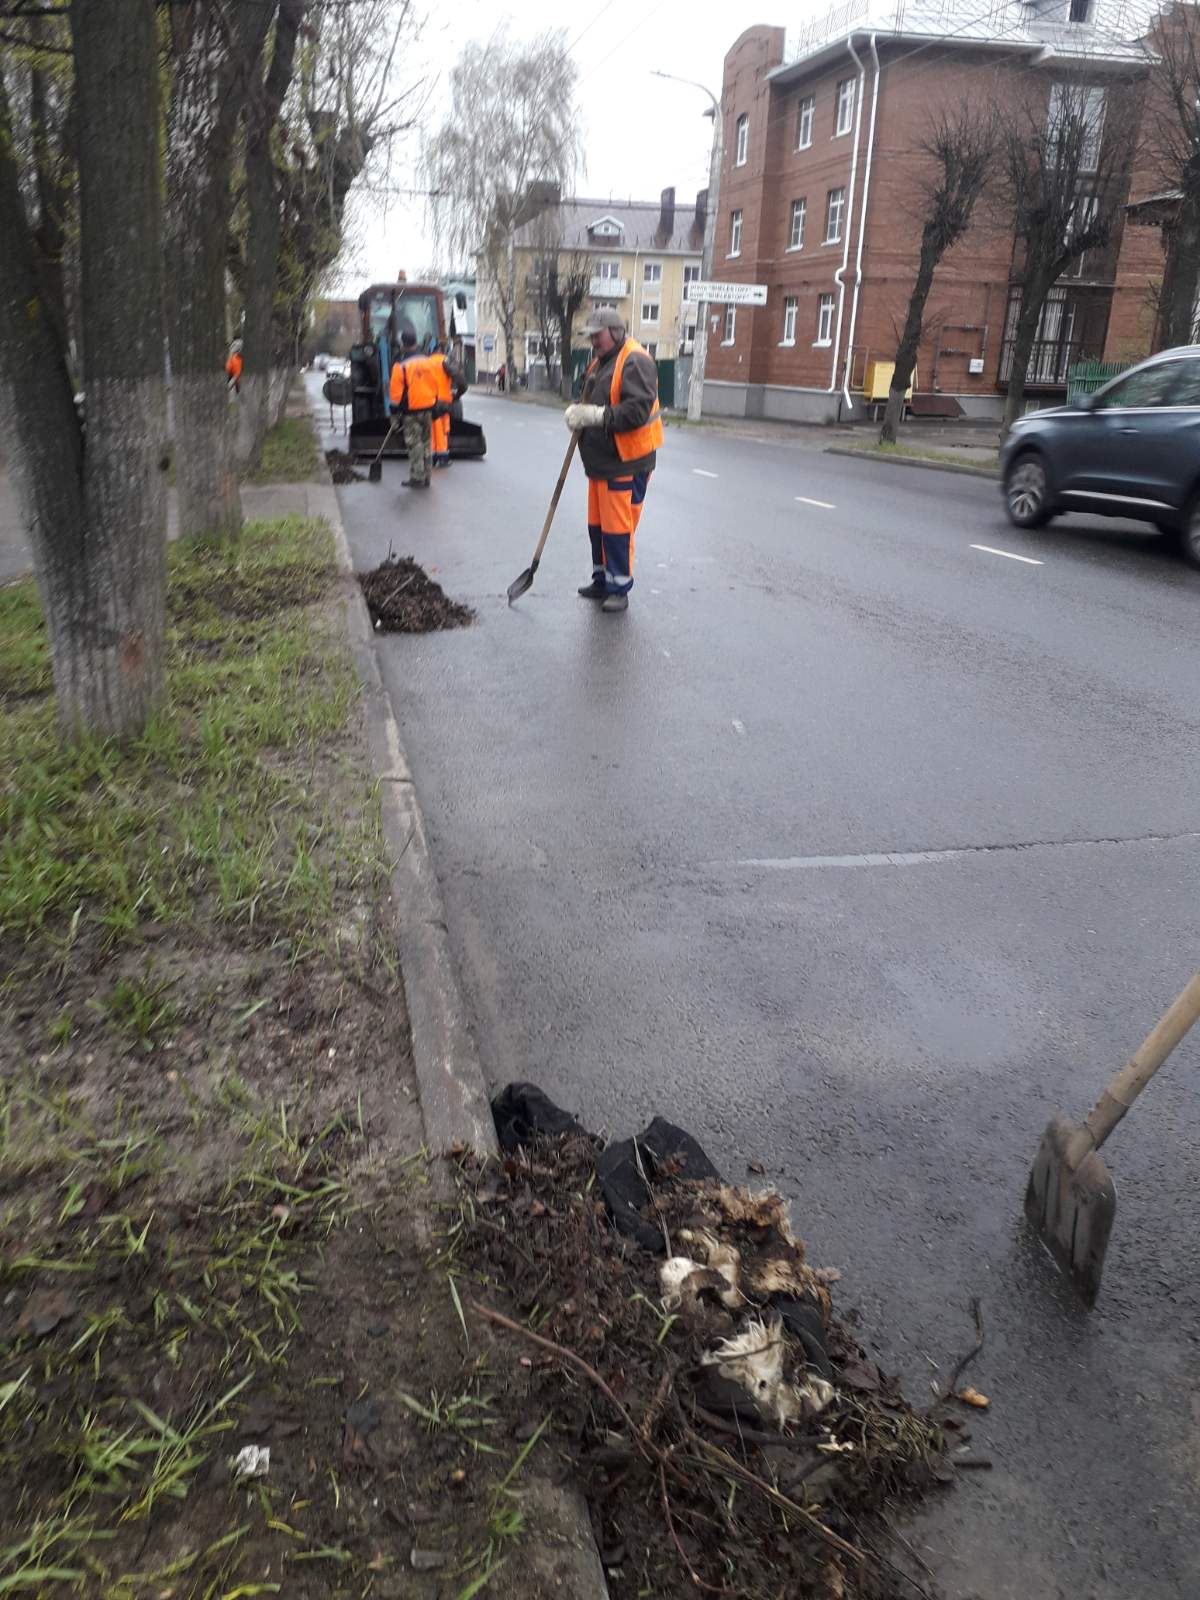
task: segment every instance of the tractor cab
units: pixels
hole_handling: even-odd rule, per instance
[[[390,426],[389,390],[392,366],[402,358],[401,335],[410,331],[415,335],[418,351],[426,355],[445,343],[445,318],[442,292],[437,286],[402,283],[372,285],[359,295],[360,339],[350,350],[352,398],[351,453],[361,457],[377,455]],[[451,414],[449,447],[451,459],[484,457],[487,448],[481,425],[464,420],[461,401],[456,403]],[[399,428],[388,441],[384,454],[389,457],[406,454]]]

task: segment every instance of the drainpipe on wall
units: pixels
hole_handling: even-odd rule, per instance
[[[856,257],[855,276],[843,380],[843,396],[849,410],[853,412],[854,404],[850,394],[850,383],[853,346],[862,277],[862,266],[868,202],[873,159],[880,74],[880,64],[877,49],[877,35],[872,32],[869,42],[874,72],[872,105],[868,136]]]
[[[830,381],[826,393],[832,394],[838,391],[838,375],[845,296],[844,274],[848,268],[860,137],[863,90],[865,78],[865,67],[855,51],[852,37],[847,40],[847,49],[858,71],[858,81],[855,99],[855,115],[853,131],[853,146],[845,213],[846,225],[842,265],[835,271],[833,280],[838,289],[837,325],[832,360]]]

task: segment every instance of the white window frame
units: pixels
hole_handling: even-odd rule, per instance
[[[703,265],[698,264],[685,264],[683,268],[683,281],[684,297],[686,302],[686,291],[689,284],[700,280]]]
[[[662,263],[658,261],[646,260],[643,266],[643,285],[650,285],[661,284],[662,278]]]
[[[834,297],[831,292],[818,296],[818,320],[817,335],[813,347],[820,348],[832,346],[834,303]]]
[[[781,347],[793,347],[796,342],[796,325],[798,306],[797,296],[786,296],[783,301],[784,311],[783,336],[780,342]]]
[[[621,263],[619,258],[601,258],[597,263],[595,276],[600,279],[609,280],[621,280]]]
[[[684,354],[689,353],[694,351],[697,329],[697,323],[684,323],[683,340]]]
[[[735,258],[740,256],[741,252],[743,213],[740,208],[732,211],[731,216],[730,247],[727,258]]]
[[[640,307],[640,321],[643,325],[658,326],[660,321],[661,309],[661,299],[649,301],[643,298]],[[653,315],[649,314],[652,310]]]
[[[824,245],[841,244],[845,215],[846,190],[844,186],[836,186],[827,192]],[[835,195],[839,197],[836,209],[836,234],[830,231],[835,213],[833,203]]]
[[[852,76],[840,81],[836,87],[834,137],[841,137],[851,132],[853,126],[856,90],[856,80]]]
[[[815,113],[815,97],[809,94],[798,101],[797,122],[796,150],[801,151],[810,148],[812,144],[813,128]]]
[[[1053,156],[1053,147],[1059,138],[1058,127],[1063,119],[1065,101],[1066,111],[1072,117],[1077,109],[1086,122],[1088,140],[1080,152],[1079,174],[1094,173],[1098,167],[1107,109],[1107,89],[1101,85],[1078,86],[1067,82],[1055,82],[1050,87],[1047,115],[1047,137]],[[1083,100],[1075,99],[1082,93]]]
[[[657,341],[647,341],[644,347],[651,359],[657,361],[657,357],[658,345]]]
[[[804,233],[806,225],[807,207],[807,200],[805,196],[793,201],[791,207],[789,241],[786,251],[793,252],[802,250],[804,246]],[[797,230],[797,218],[799,218],[799,227]]]
[[[725,309],[725,318],[722,342],[723,347],[733,346],[736,341],[736,307],[728,304]]]
[[[735,166],[740,167],[746,165],[748,158],[749,114],[743,113],[737,118],[735,126]]]

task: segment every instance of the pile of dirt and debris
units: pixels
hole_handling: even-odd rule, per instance
[[[466,626],[474,621],[475,613],[471,608],[449,599],[441,588],[412,557],[397,557],[392,552],[376,569],[358,576],[373,625],[377,631],[419,633]]]
[[[364,481],[365,475],[355,469],[353,454],[335,449],[325,450],[325,459],[335,486],[355,482]]]
[[[692,1137],[658,1117],[641,1136],[605,1147],[530,1085],[512,1085],[493,1106],[504,1155],[497,1163],[458,1158],[462,1211],[457,1248],[488,1287],[473,1301],[475,1314],[510,1338],[514,1358],[504,1401],[517,1416],[553,1413],[555,1438],[581,1470],[613,1598],[705,1592],[762,1600],[779,1595],[898,1600],[928,1593],[887,1514],[953,1480],[967,1433],[942,1404],[919,1414],[871,1360],[833,1309],[828,1286],[841,1274],[812,1268],[790,1228],[785,1201],[773,1189],[754,1194],[725,1183]]]

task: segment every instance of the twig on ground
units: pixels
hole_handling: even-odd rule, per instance
[[[693,1584],[698,1588],[708,1593],[722,1595],[731,1594],[735,1592],[723,1586],[712,1585],[703,1580],[692,1566],[682,1546],[675,1528],[667,1490],[665,1469],[661,1462],[659,1468],[659,1477],[661,1502],[668,1531],[679,1557]]]
[[[980,1299],[976,1297],[970,1302],[976,1330],[976,1341],[973,1347],[962,1356],[951,1373],[944,1390],[935,1403],[935,1406],[945,1403],[954,1397],[960,1377],[970,1363],[979,1353],[985,1343],[985,1336]]]
[[[477,1213],[475,1219],[476,1224],[499,1236],[533,1271],[537,1272],[537,1264],[525,1249],[513,1239],[504,1228]]]
[[[636,1166],[650,1201],[651,1207],[659,1222],[663,1237],[666,1257],[670,1259],[673,1254],[669,1232],[656,1198],[645,1171],[639,1142],[635,1136],[633,1144]]]

